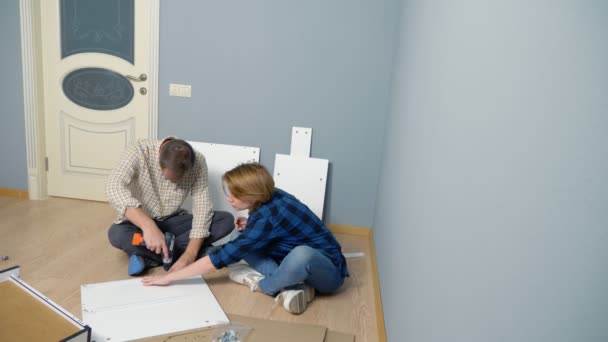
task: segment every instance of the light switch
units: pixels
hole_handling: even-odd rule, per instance
[[[170,84],[169,93],[170,96],[187,97],[191,97],[191,85],[174,84]]]

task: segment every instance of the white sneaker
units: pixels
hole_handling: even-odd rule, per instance
[[[276,297],[275,301],[278,301],[281,297],[283,300],[283,305],[286,310],[291,313],[295,314],[299,314],[303,313],[306,309],[308,304],[313,300],[315,296],[315,292],[314,288],[306,286],[306,287],[302,289],[292,290],[284,290]]]
[[[229,267],[230,269],[229,278],[235,282],[241,284],[248,286],[252,292],[259,291],[258,284],[259,281],[264,278],[264,276],[248,265],[242,264],[237,264]]]

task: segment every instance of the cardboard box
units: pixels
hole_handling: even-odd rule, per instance
[[[19,278],[21,268],[17,266],[0,271],[0,341],[45,341],[90,342],[91,334],[91,329],[58,305],[34,289]]]

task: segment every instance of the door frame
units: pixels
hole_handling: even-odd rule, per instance
[[[40,1],[46,0],[19,0],[20,10],[23,87],[23,98],[25,125],[25,134],[28,192],[30,200],[43,200],[48,198],[46,170],[46,151],[44,117],[44,110],[41,43],[40,14]],[[150,2],[151,11],[150,16],[150,63],[148,91],[149,110],[148,115],[148,138],[156,139],[158,135],[158,87],[159,65],[159,22],[160,0],[145,0]]]

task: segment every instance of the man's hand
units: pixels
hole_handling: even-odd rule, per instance
[[[234,224],[236,228],[238,231],[242,231],[245,227],[247,222],[247,218],[245,217],[236,217],[234,221]]]
[[[168,258],[169,254],[164,235],[160,229],[154,223],[153,226],[147,227],[144,231],[143,229],[144,234],[143,236],[145,243],[146,248],[155,253],[158,254],[162,253],[164,260]]]
[[[152,285],[161,286],[165,286],[170,284],[171,282],[166,275],[162,275],[164,276],[148,276],[143,278],[142,281],[143,285],[148,286]]]
[[[200,238],[191,238],[188,243],[186,249],[179,259],[175,262],[169,270],[169,273],[182,269],[196,261],[197,256],[199,251],[203,244],[204,239]]]
[[[168,272],[170,273],[176,271],[185,267],[189,265],[195,261],[196,259],[196,255],[192,255],[191,253],[187,253],[185,252],[172,266],[169,270]]]
[[[165,240],[164,235],[153,220],[140,208],[127,208],[125,212],[125,217],[142,230],[146,248],[157,254],[163,253],[163,259],[167,259],[169,255],[167,246]]]

